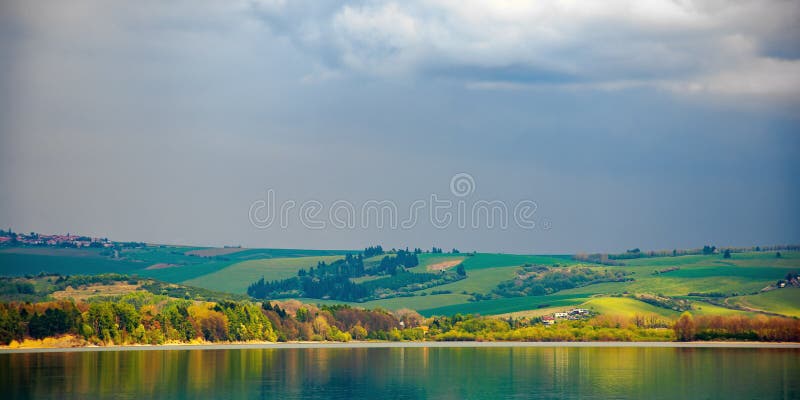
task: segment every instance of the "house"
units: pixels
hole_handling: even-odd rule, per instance
[[[590,312],[586,309],[582,309],[578,308],[577,309],[573,309],[569,311],[569,315],[585,315],[589,313]]]
[[[557,312],[553,314],[553,317],[557,319],[564,319],[568,317],[568,313],[564,312]]]
[[[555,318],[551,316],[543,316],[542,318],[542,322],[546,325],[553,325],[555,322]]]

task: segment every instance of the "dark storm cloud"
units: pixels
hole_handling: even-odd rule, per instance
[[[261,0],[251,2],[253,13],[276,33],[285,36],[314,56],[327,68],[391,77],[451,72],[467,81],[483,83],[482,88],[504,88],[523,87],[532,82],[575,89],[617,89],[644,86],[686,95],[755,96],[772,100],[797,102],[800,95],[800,62],[795,55],[798,50],[800,6],[797,2],[763,0],[738,2],[696,1],[675,2],[667,1],[555,2],[405,1],[334,2]]]
[[[791,242],[800,240],[796,149],[800,148],[797,114],[796,2],[611,2],[598,9],[582,3],[482,3],[437,1],[387,2],[273,2],[88,2],[72,3],[4,2],[0,14],[0,187],[0,224],[14,229],[95,234],[124,240],[279,247],[356,248],[371,244],[527,252],[686,247],[712,243],[736,245]],[[261,231],[249,225],[247,209],[271,187],[280,199],[365,202],[370,199],[393,199],[404,209],[415,199],[448,194],[451,176],[464,171],[476,178],[474,199],[538,202],[537,216],[552,223],[552,230],[438,230],[426,225],[410,230],[309,230],[299,226]]]

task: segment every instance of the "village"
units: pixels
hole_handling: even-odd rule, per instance
[[[43,246],[60,247],[83,248],[111,248],[118,244],[106,238],[96,238],[84,236],[73,235],[69,233],[65,235],[56,234],[54,235],[48,235],[31,232],[27,234],[13,232],[10,228],[9,230],[0,230],[0,246],[6,245],[17,246]]]
[[[580,308],[576,308],[565,312],[556,312],[551,315],[546,315],[541,317],[543,324],[547,325],[551,325],[555,324],[556,320],[578,320],[587,318],[591,316],[591,312],[589,310]]]

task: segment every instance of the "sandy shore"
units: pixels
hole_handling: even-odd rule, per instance
[[[354,349],[367,348],[507,348],[511,347],[526,348],[546,348],[559,347],[576,348],[580,347],[595,348],[722,348],[745,349],[800,349],[800,343],[746,342],[362,342],[355,341],[347,343],[329,342],[254,343],[208,344],[133,345],[129,346],[100,346],[69,348],[30,348],[14,349],[4,348],[0,349],[0,354],[31,353],[84,352],[113,351],[157,351],[180,350],[215,350],[238,349]]]

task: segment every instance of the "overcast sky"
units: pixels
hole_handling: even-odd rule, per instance
[[[295,248],[358,248],[374,245],[533,253],[666,249],[716,245],[800,243],[800,1],[511,1],[431,0],[331,2],[322,0],[196,1],[3,1],[0,6],[0,226],[20,231],[87,234],[115,239],[181,244]],[[427,208],[411,228],[366,226],[308,229],[300,220],[299,205],[313,199],[324,208],[317,219],[327,219],[335,201],[342,199],[359,211],[367,201],[393,201],[404,220],[415,200],[430,201],[432,196],[469,207],[479,201],[501,201],[511,209],[518,204],[535,204],[534,227],[518,225],[511,214],[508,228],[451,224],[443,230],[430,223]],[[273,190],[277,203],[296,201],[285,228],[277,222],[262,230],[251,222],[251,212]],[[462,198],[451,192],[451,177],[467,173],[474,184]]]

